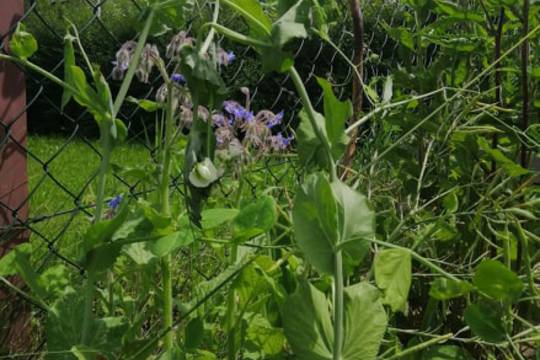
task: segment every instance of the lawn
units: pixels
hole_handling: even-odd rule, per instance
[[[80,139],[71,139],[56,137],[30,136],[28,140],[28,163],[30,202],[30,217],[36,221],[31,224],[32,231],[31,240],[35,251],[43,248],[47,252],[47,241],[52,241],[64,256],[71,258],[78,256],[77,246],[89,223],[89,216],[83,211],[76,211],[81,207],[91,206],[95,199],[95,184],[89,182],[96,172],[99,164],[99,156],[91,146],[97,147],[97,140],[84,141]],[[120,146],[114,151],[113,162],[127,166],[149,161],[150,155],[149,150],[143,145],[139,143],[128,143]],[[111,178],[107,185],[106,194],[111,197],[129,190],[128,186],[117,179]],[[42,250],[38,250],[37,254],[43,254]]]

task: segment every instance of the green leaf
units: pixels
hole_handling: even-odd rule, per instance
[[[149,263],[157,257],[150,251],[148,249],[147,243],[137,242],[124,246],[123,251],[126,255],[130,257],[137,265],[145,265]]]
[[[241,209],[234,221],[235,227],[235,235],[236,241],[243,241],[268,231],[272,228],[277,220],[277,206],[274,199],[270,196],[262,196]]]
[[[322,88],[324,97],[324,112],[326,133],[330,142],[333,156],[337,161],[342,155],[348,142],[348,138],[345,134],[345,123],[351,118],[353,110],[350,100],[344,101],[339,101],[334,94],[331,84],[325,79],[317,77],[317,80],[320,87]]]
[[[154,112],[160,109],[161,109],[162,106],[156,102],[146,99],[137,99],[133,97],[130,96],[125,99],[129,102],[137,104],[138,106],[147,112]]]
[[[303,109],[299,112],[300,124],[296,131],[298,143],[297,148],[300,163],[304,168],[308,169],[316,167],[323,169],[328,167],[328,162],[323,145],[318,139],[309,119],[306,111]],[[326,138],[325,118],[319,113],[315,113],[315,118],[317,125],[323,132]]]
[[[402,249],[385,249],[376,254],[374,262],[374,273],[377,286],[384,291],[384,296],[383,303],[388,304],[394,312],[399,311],[406,313],[407,308],[407,301],[410,288],[412,275],[411,264],[411,257],[410,252]]]
[[[262,352],[265,356],[262,358],[277,356],[283,353],[285,342],[285,337],[282,329],[274,327],[271,325],[267,318],[259,314],[255,314],[253,317],[249,318],[249,324],[246,333],[246,337],[249,347],[254,346],[258,352]]]
[[[282,48],[286,43],[295,38],[306,38],[308,35],[306,28],[305,23],[309,21],[309,2],[304,0],[299,0],[272,25],[272,39],[277,48]]]
[[[200,317],[196,317],[191,320],[186,327],[185,332],[185,344],[184,344],[187,349],[195,349],[199,348],[203,341],[204,335],[204,322]]]
[[[481,304],[470,304],[465,311],[464,316],[465,321],[470,327],[473,332],[487,342],[497,343],[504,341],[506,332],[504,326],[502,318],[498,312],[486,305],[481,303]]]
[[[225,208],[216,208],[212,209],[204,210],[201,215],[202,217],[202,228],[205,230],[213,229],[233,220],[239,213],[239,209]]]
[[[333,333],[332,324],[329,311],[329,304],[324,294],[318,290],[306,281],[302,281],[298,286],[296,292],[288,297],[283,306],[283,324],[285,335],[295,354],[299,359],[322,360],[327,360],[332,359],[333,337]]]
[[[113,243],[107,243],[96,246],[87,252],[82,265],[88,271],[95,274],[101,274],[106,271],[112,268],[121,251],[122,245]]]
[[[513,303],[518,300],[523,289],[523,284],[519,277],[500,262],[493,260],[485,260],[477,268],[473,279],[473,283],[478,289],[480,291],[497,300],[508,303]]]
[[[452,345],[442,345],[440,346],[434,346],[423,352],[421,360],[472,360],[472,358],[468,351],[458,346]]]
[[[157,240],[149,242],[148,247],[151,252],[156,256],[163,257],[182,247],[184,247],[192,243],[194,239],[193,235],[190,229],[185,229],[178,231],[160,238]]]
[[[368,247],[367,239],[373,235],[374,221],[373,213],[369,208],[365,197],[343,183],[338,181],[330,183],[323,174],[311,174],[298,191],[294,201],[293,220],[296,240],[300,248],[306,256],[306,260],[319,271],[328,274],[334,274],[334,254],[338,249],[342,249],[345,256],[349,257],[352,262],[356,264],[362,261]]]
[[[380,299],[380,294],[379,290],[369,284],[364,282],[345,288],[344,299],[344,333],[343,356],[343,360],[375,360],[376,358],[387,327],[387,316]]]
[[[107,242],[111,242],[115,233],[119,230],[126,220],[129,213],[127,206],[121,206],[120,211],[112,219],[108,220],[103,220],[96,222],[89,227],[84,236],[84,246],[86,250],[89,250]]]
[[[154,36],[160,36],[165,34],[172,30],[182,29],[189,18],[189,14],[192,14],[194,4],[193,0],[183,0],[167,1],[165,6],[158,3],[165,3],[161,0],[150,0],[150,4],[159,4],[155,13],[153,22],[150,29],[150,34]],[[142,26],[148,15],[149,8],[145,8],[141,13],[139,24]]]
[[[444,278],[438,278],[431,283],[429,295],[435,299],[440,300],[447,300],[465,295],[471,291],[473,287],[469,282],[463,281],[457,281],[452,279]]]
[[[54,303],[47,315],[45,329],[47,336],[47,353],[45,358],[57,360],[62,359],[73,359],[73,354],[69,352],[69,349],[76,348],[83,359],[91,359],[99,356],[106,358],[111,358],[113,353],[120,349],[122,341],[122,336],[127,329],[127,325],[122,318],[116,317],[111,317],[99,319],[92,318],[89,331],[92,335],[89,340],[89,343],[83,347],[80,343],[84,313],[84,299],[81,293],[69,287],[65,289],[63,296]],[[90,353],[83,353],[87,349],[93,349],[100,350],[92,358]]]
[[[23,243],[14,248],[10,250],[0,258],[0,276],[6,277],[9,276],[17,274],[16,260],[16,256],[17,252],[26,254],[30,254],[32,250],[32,247],[30,243]]]
[[[223,2],[232,7],[236,11],[241,14],[249,26],[250,31],[253,36],[260,38],[266,38],[270,35],[272,27],[272,23],[269,17],[264,12],[259,1],[255,0],[228,0]]]
[[[72,84],[74,79],[71,79],[71,67],[76,65],[75,60],[75,55],[74,51],[73,42],[75,39],[72,35],[68,34],[64,37],[64,81],[68,84]],[[64,88],[62,96],[61,105],[61,109],[62,111],[69,102],[73,96],[72,92],[68,89]]]
[[[519,177],[530,173],[529,170],[522,167],[514,161],[507,157],[498,149],[493,149],[486,139],[482,137],[478,137],[478,144],[480,147],[491,159],[495,161],[497,165],[501,167],[509,176],[514,177]]]
[[[15,32],[11,38],[9,46],[11,53],[17,57],[25,60],[33,55],[38,49],[38,45],[36,40],[33,35],[25,31],[25,27],[23,23],[18,22],[17,27]]]

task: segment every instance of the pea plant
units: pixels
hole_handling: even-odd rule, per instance
[[[31,264],[32,247],[24,243],[0,260],[1,280],[39,308],[47,344],[47,358],[77,359],[322,359],[345,360],[406,359],[533,359],[527,345],[538,344],[538,268],[538,231],[538,189],[533,186],[537,174],[527,166],[538,145],[537,124],[529,125],[529,95],[517,99],[513,53],[540,33],[538,21],[529,24],[529,6],[520,12],[509,2],[488,1],[479,9],[444,2],[404,1],[403,27],[393,27],[384,21],[382,27],[405,60],[396,69],[369,52],[364,62],[389,69],[389,75],[364,78],[361,64],[353,64],[331,40],[342,11],[336,4],[314,0],[284,1],[218,0],[195,35],[186,30],[188,16],[200,4],[187,0],[147,0],[138,37],[123,44],[116,53],[109,82],[85,50],[75,26],[69,26],[64,41],[64,73],[63,80],[29,61],[39,45],[21,24],[10,41],[10,55],[0,54],[0,60],[13,61],[63,87],[62,108],[72,100],[90,112],[100,130],[100,165],[93,182],[96,192],[94,215],[81,242],[82,278],[57,264],[38,274]],[[222,73],[237,61],[237,53],[221,47],[220,36],[253,50],[264,73],[281,73],[291,80],[303,108],[294,116],[298,125],[293,132],[283,121],[291,109],[276,111],[256,107],[249,87],[240,87],[241,98],[233,98]],[[294,51],[299,41],[326,41],[351,65],[355,80],[372,108],[367,113],[336,96],[332,79],[316,77],[323,104],[319,109],[295,64]],[[129,134],[119,115],[122,106],[137,106],[153,124],[152,160],[132,168],[112,162],[112,154]],[[272,158],[294,157],[299,173],[252,196],[245,191],[259,163]],[[135,179],[144,190],[140,196],[105,193],[112,174]],[[128,96],[134,82],[159,85],[151,98]],[[195,274],[186,254],[215,270],[211,276]],[[30,291],[17,288],[4,277],[18,273]],[[247,26],[228,27],[221,20],[225,14],[241,20]],[[521,82],[529,82],[528,57],[521,58]],[[518,116],[509,104],[524,107],[519,125],[513,124]],[[223,198],[215,189],[228,186],[233,196]],[[356,157],[344,154],[352,144],[359,148]],[[352,9],[358,25],[360,9]],[[112,83],[121,84],[114,96]]]

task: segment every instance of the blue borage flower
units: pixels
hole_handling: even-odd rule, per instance
[[[229,51],[228,53],[227,51],[227,57],[229,64],[233,62],[236,58],[236,56],[233,51]]]
[[[178,73],[175,73],[171,75],[171,81],[178,84],[182,86],[186,84],[186,80],[184,76],[182,74]]]
[[[108,205],[109,209],[114,210],[116,210],[119,206],[122,200],[123,200],[123,196],[121,195],[117,195],[110,200],[108,201]]]
[[[281,124],[282,121],[284,116],[284,111],[282,110],[272,118],[267,121],[266,126],[270,129],[271,129],[276,126]]]
[[[282,133],[281,132],[271,137],[270,141],[271,143],[270,145],[273,150],[277,151],[286,149],[291,143],[294,138],[292,135],[288,137],[284,137]]]

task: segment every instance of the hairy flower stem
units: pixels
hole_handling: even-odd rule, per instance
[[[97,179],[98,183],[94,221],[95,222],[101,221],[103,214],[103,210],[105,199],[105,192],[107,177],[107,173],[110,166],[110,161],[113,148],[111,140],[111,134],[110,127],[112,122],[110,120],[102,123],[100,127],[101,139],[100,139],[102,151],[103,152],[101,160]],[[92,272],[88,272],[88,276],[85,283],[84,292],[84,305],[83,320],[81,336],[81,344],[87,344],[88,340],[92,316],[92,309],[95,280],[95,274]]]
[[[227,344],[228,356],[229,360],[236,360],[236,336],[235,321],[234,316],[236,312],[235,290],[231,287],[228,294],[227,303],[226,323],[228,336]],[[244,185],[244,181],[242,176],[239,176],[239,182],[235,202],[236,208],[239,208],[242,197],[242,192]],[[231,264],[236,264],[238,261],[238,246],[234,243],[231,248]]]
[[[338,250],[334,256],[335,267],[334,274],[334,297],[333,301],[334,319],[333,317],[334,325],[334,337],[333,360],[342,360],[343,335],[344,327],[343,328],[344,298],[344,291],[342,255],[341,250]]]
[[[161,182],[160,185],[160,210],[163,215],[170,216],[169,187],[169,182],[171,163],[171,155],[174,132],[173,86],[169,79],[164,79],[167,83],[167,110],[165,120],[165,135],[163,149]],[[174,338],[174,334],[171,330],[173,325],[173,310],[171,264],[171,259],[170,255],[166,255],[161,259],[162,283],[163,288],[162,292],[163,310],[163,328],[170,329],[166,334],[164,338],[164,348],[166,352],[173,348]]]

